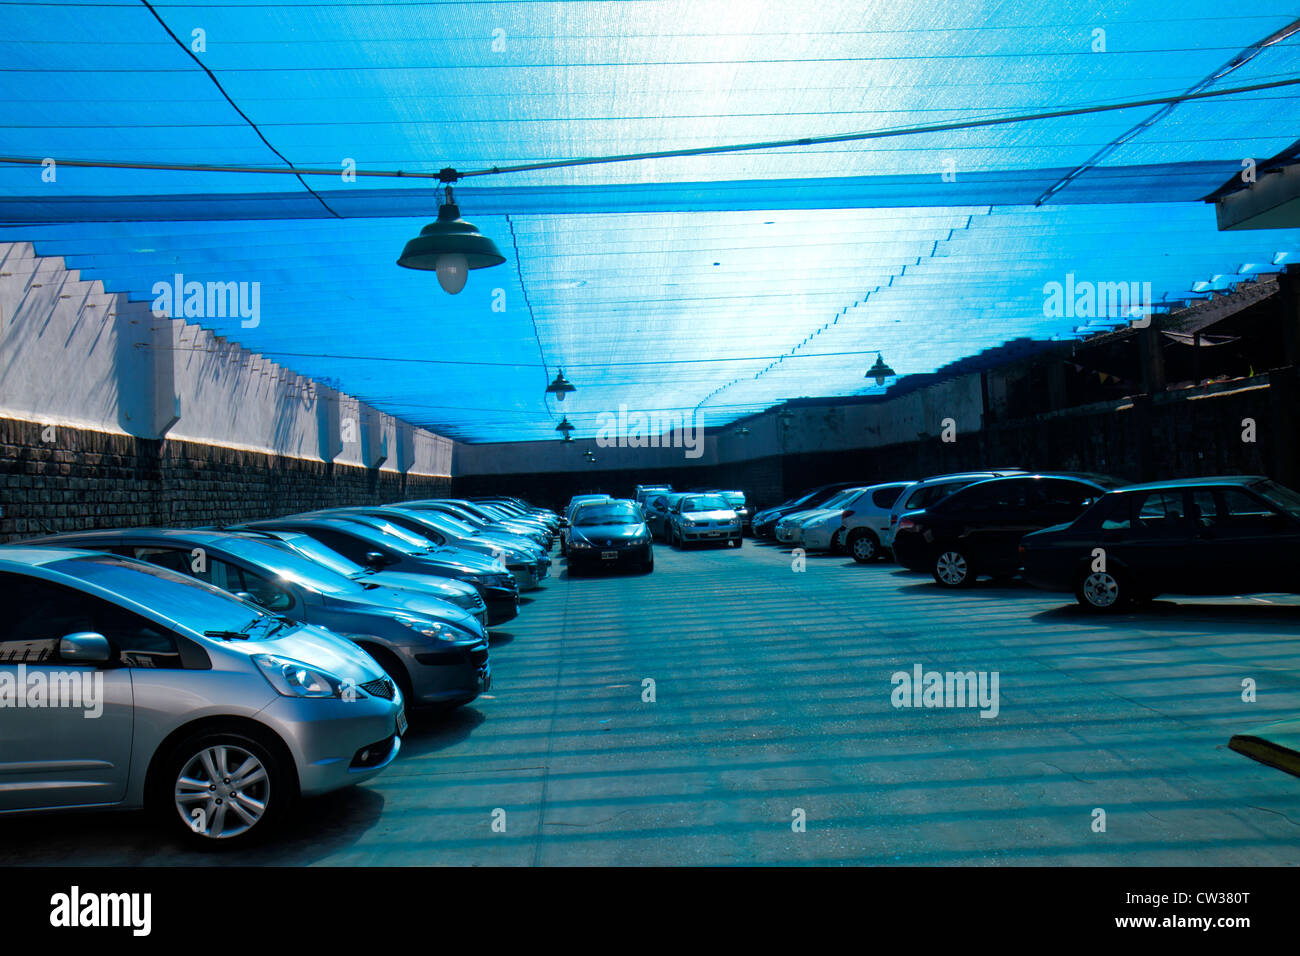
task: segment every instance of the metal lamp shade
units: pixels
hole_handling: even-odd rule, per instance
[[[867,373],[865,377],[874,379],[878,386],[883,385],[885,380],[896,375],[895,371],[883,361],[882,357],[878,354],[877,360]]]
[[[446,202],[440,206],[437,220],[426,225],[417,237],[408,242],[396,263],[400,266],[417,270],[436,271],[438,258],[443,255],[460,254],[466,257],[468,269],[472,270],[501,264],[506,260],[493,241],[481,234],[473,224],[461,219],[458,205]]]

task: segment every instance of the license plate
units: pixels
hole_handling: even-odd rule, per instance
[[[715,538],[723,536],[721,532],[709,532],[707,536],[713,538]]]
[[[399,710],[397,715],[396,724],[397,732],[398,736],[402,736],[406,733],[408,726],[406,715],[405,715],[404,707]]]
[[[618,551],[602,551],[601,555],[602,559],[607,560],[617,559],[618,555]]]

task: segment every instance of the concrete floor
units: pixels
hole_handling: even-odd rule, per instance
[[[1300,598],[1278,597],[1162,601],[1147,610],[1101,620],[1078,612],[1071,597],[988,583],[954,594],[892,565],[859,566],[841,557],[811,556],[798,574],[786,550],[748,540],[742,550],[675,551],[660,545],[653,575],[568,579],[559,560],[545,589],[530,596],[519,618],[493,634],[494,692],[448,718],[415,720],[398,763],[364,787],[309,802],[279,841],[250,851],[198,856],[163,838],[138,814],[67,815],[0,822],[0,863],[139,865],[189,863],[386,865],[979,864],[1271,865],[1300,863],[1300,780],[1227,750],[1232,733],[1300,712]],[[1001,714],[989,720],[968,709],[894,709],[890,676],[919,662],[927,670],[998,671]],[[1258,703],[1240,700],[1246,676],[1258,684]],[[1106,810],[1106,833],[1092,832],[1094,807]],[[644,678],[656,681],[656,703],[641,701]],[[792,832],[795,809],[806,814],[806,832]],[[504,810],[505,833],[491,828],[497,808]]]

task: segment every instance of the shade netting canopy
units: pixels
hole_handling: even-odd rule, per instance
[[[192,316],[201,325],[407,420],[471,442],[552,438],[561,412],[587,437],[602,410],[693,411],[715,426],[792,397],[884,391],[864,374],[879,353],[900,377],[933,373],[1017,339],[1048,342],[1124,325],[1133,315],[1051,307],[1052,284],[1137,288],[1151,309],[1169,308],[1280,269],[1300,256],[1300,230],[1219,232],[1206,197],[1236,177],[1288,157],[1299,135],[1300,85],[1266,86],[1300,78],[1300,37],[1286,32],[1296,13],[1280,2],[1236,8],[1195,0],[1168,9],[1141,2],[906,4],[879,2],[380,3],[350,0],[274,3],[0,3],[0,156],[34,161],[0,163],[0,238],[28,240],[116,292],[147,302],[160,281],[259,283],[261,316],[253,327],[238,316]],[[431,275],[396,267],[401,248],[437,211],[439,184],[425,174],[867,132],[878,138],[476,175],[455,185],[460,210],[507,255],[505,265],[472,273],[462,294],[445,295]],[[75,162],[262,167],[304,174],[77,166]],[[578,388],[561,407],[542,392],[559,367]],[[915,128],[1013,118],[1017,122],[920,132]],[[348,170],[414,174],[348,178]]]

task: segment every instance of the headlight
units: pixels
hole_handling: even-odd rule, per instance
[[[404,615],[396,615],[396,619],[406,627],[427,638],[453,643],[468,642],[476,642],[480,638],[450,624],[434,620],[411,617]]]
[[[594,546],[586,539],[571,535],[567,546],[574,549],[589,549]]]
[[[288,697],[311,698],[341,698],[342,681],[336,676],[294,660],[266,654],[254,655],[253,660],[267,680],[280,695]]]

